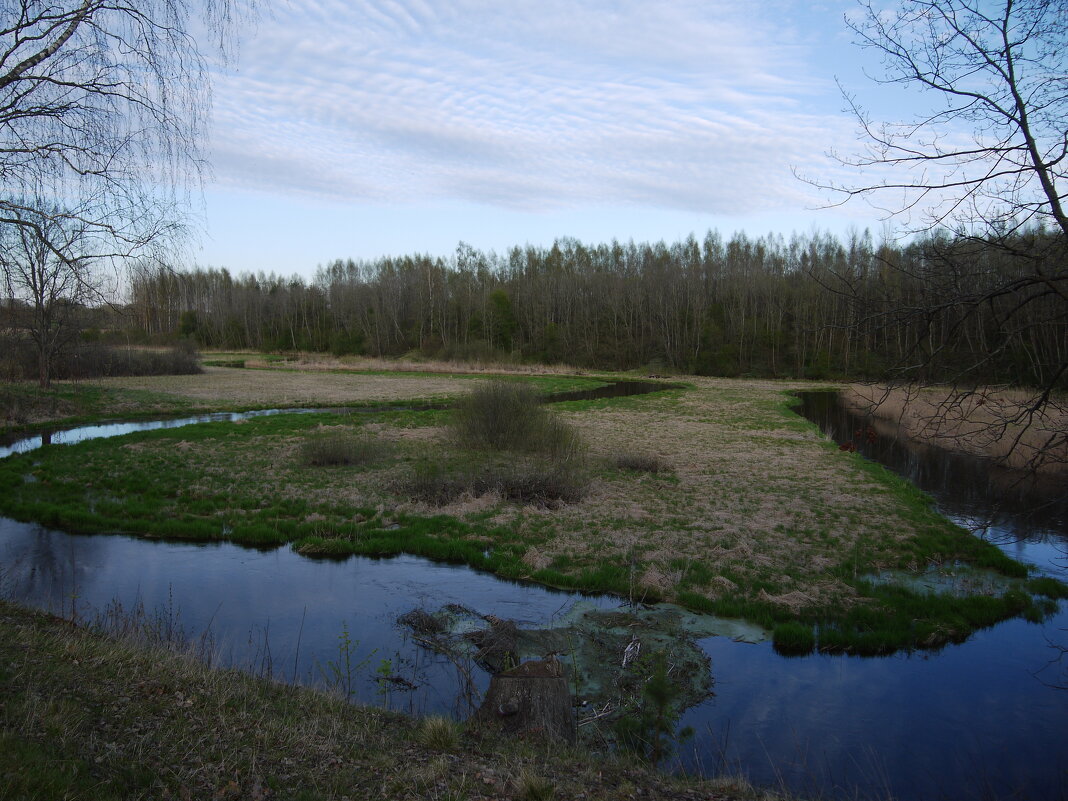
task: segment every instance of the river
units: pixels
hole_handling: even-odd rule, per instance
[[[715,694],[686,712],[680,724],[694,727],[695,737],[679,746],[671,767],[709,774],[741,772],[760,785],[781,785],[792,792],[834,798],[958,799],[963,798],[1055,799],[1068,797],[1068,691],[1048,686],[1067,679],[1050,643],[1068,644],[1068,613],[1063,602],[1057,614],[1040,625],[1013,619],[936,652],[916,652],[876,658],[816,654],[788,659],[775,653],[768,642],[748,643],[721,636],[701,639],[698,644],[711,659]],[[150,541],[118,536],[77,536],[0,518],[0,590],[23,603],[89,620],[117,602],[128,612],[141,605],[158,626],[183,629],[193,639],[204,634],[215,660],[277,679],[329,685],[349,682],[353,698],[422,714],[441,712],[464,714],[470,690],[455,663],[412,642],[396,618],[415,607],[436,609],[451,602],[534,626],[551,625],[577,603],[603,607],[619,605],[619,599],[590,597],[501,580],[461,566],[436,564],[421,558],[311,560],[284,548],[264,552],[227,543],[207,545]],[[1048,573],[1063,576],[1065,531],[1060,512],[1005,517],[1005,503],[979,533]],[[416,685],[415,691],[373,681],[384,668]],[[832,436],[855,425],[848,418],[816,420]],[[949,475],[959,469],[927,466],[915,474]],[[982,515],[973,503],[962,520],[973,524]],[[489,676],[474,669],[476,690],[485,686]],[[949,516],[958,515],[949,499],[937,499]],[[339,670],[348,662],[360,670]]]

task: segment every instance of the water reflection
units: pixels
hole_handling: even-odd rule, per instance
[[[682,717],[698,734],[678,752],[678,765],[709,773],[740,770],[760,785],[782,785],[795,793],[829,798],[894,797],[901,801],[969,798],[1064,799],[1068,785],[1068,692],[1046,686],[1061,679],[1064,666],[1053,664],[1049,643],[1066,640],[1068,609],[1063,603],[1057,615],[1040,625],[1014,619],[939,651],[874,658],[820,655],[785,660],[766,643],[751,645],[716,636],[699,643],[711,659],[716,695]],[[355,557],[341,561],[312,561],[285,549],[261,552],[226,544],[163,543],[116,536],[80,537],[0,518],[0,585],[22,602],[61,613],[74,608],[87,617],[117,597],[127,608],[142,600],[148,609],[174,608],[192,635],[211,626],[219,661],[283,678],[322,684],[329,677],[323,668],[339,658],[339,635],[347,628],[371,671],[354,685],[356,698],[421,714],[462,710],[464,691],[451,661],[408,642],[394,620],[415,606],[435,609],[452,602],[538,626],[553,621],[581,596],[503,581],[468,569],[408,556],[379,560]],[[1047,566],[1064,542],[1063,511],[1032,515],[1027,495],[1010,517],[1000,505],[998,523],[1013,540],[1005,549],[1012,555]],[[971,486],[961,508],[986,516],[976,499],[992,496],[991,483],[961,478],[969,468],[952,462],[934,465],[906,449],[901,462],[907,475],[938,496],[938,486]],[[390,659],[395,672],[418,683],[418,691],[383,697],[371,677],[381,659]],[[828,430],[853,433],[857,424],[847,418],[828,423]],[[485,673],[474,671],[481,688],[489,681]],[[613,598],[588,601],[613,606]],[[887,438],[888,452],[901,445]]]
[[[394,672],[419,686],[415,692],[397,694],[392,705],[419,714],[456,714],[457,673],[454,663],[407,640],[396,618],[416,607],[435,609],[452,602],[517,620],[521,625],[545,625],[578,600],[602,606],[618,606],[618,599],[597,598],[508,582],[465,568],[410,556],[381,559],[358,557],[328,562],[305,559],[287,548],[259,552],[228,543],[196,544],[151,541],[115,535],[80,536],[0,518],[0,561],[4,593],[21,603],[89,621],[114,601],[128,611],[141,603],[151,616],[167,609],[193,639],[210,630],[219,663],[302,683],[329,684],[331,662],[338,663],[343,629],[352,637],[355,661],[369,660],[356,679],[354,698],[370,704],[383,702],[373,677],[383,658],[391,661]],[[477,688],[484,689],[489,676],[475,670]]]
[[[679,764],[692,771],[743,770],[756,782],[829,798],[882,797],[891,791],[898,800],[979,797],[989,788],[998,792],[987,797],[1055,799],[1068,782],[1068,747],[1062,733],[1068,714],[1068,692],[1052,690],[1041,682],[1058,677],[1045,639],[1068,627],[1064,611],[1042,626],[1015,620],[975,634],[967,643],[935,653],[902,654],[879,659],[821,655],[790,659],[777,656],[768,643],[752,645],[717,636],[699,642],[711,659],[716,695],[685,713],[681,724],[693,726],[698,735],[678,753]],[[431,610],[455,602],[532,626],[549,624],[577,601],[615,607],[618,599],[592,598],[503,581],[465,568],[408,556],[382,560],[355,557],[342,561],[312,561],[283,548],[263,553],[223,542],[207,545],[139,540],[121,536],[73,536],[31,524],[0,520],[0,561],[6,591],[29,605],[87,618],[116,598],[128,609],[141,600],[148,611],[173,610],[177,624],[195,636],[210,627],[218,661],[282,679],[329,685],[329,664],[339,662],[340,635],[347,629],[354,644],[354,660],[368,660],[354,682],[354,697],[366,703],[384,703],[417,714],[465,712],[465,688],[450,660],[410,643],[395,619],[417,605]],[[419,688],[384,697],[372,677],[383,659]],[[473,673],[478,691],[484,690],[489,677],[477,668]]]
[[[838,402],[837,393],[827,392],[798,393],[802,401],[801,413],[839,444],[852,443],[861,454],[888,467],[934,497],[941,512],[964,526],[998,542],[1019,541],[1037,546],[1032,554],[1029,548],[1015,549],[1014,555],[1022,553],[1027,561],[1048,570],[1051,545],[1055,558],[1057,545],[1068,542],[1068,497],[1062,478],[1040,476],[1000,467],[985,460],[902,438],[893,424],[854,413]]]

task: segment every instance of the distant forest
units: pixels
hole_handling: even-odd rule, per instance
[[[137,329],[155,340],[178,336],[208,348],[330,352],[337,355],[398,356],[411,353],[451,360],[509,360],[729,376],[889,378],[898,369],[920,366],[924,379],[951,379],[961,370],[982,381],[1037,385],[1064,384],[1063,366],[1068,363],[1068,323],[1061,298],[1034,283],[1010,293],[1015,275],[1033,274],[1034,253],[1048,254],[1055,235],[1034,230],[993,245],[934,234],[907,244],[874,244],[867,232],[842,239],[826,234],[722,238],[717,232],[676,242],[588,244],[562,238],[549,247],[516,247],[503,254],[482,252],[462,243],[451,258],[414,255],[365,261],[337,260],[319,268],[313,280],[211,269],[176,272],[163,267],[143,269],[132,279],[131,309]]]

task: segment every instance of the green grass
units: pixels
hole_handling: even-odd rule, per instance
[[[914,535],[898,542],[866,534],[847,547],[838,544],[840,534],[871,522],[823,507],[810,487],[765,476],[763,487],[746,486],[722,497],[734,515],[749,515],[751,490],[805,504],[804,526],[775,525],[774,536],[789,542],[816,543],[837,558],[825,575],[856,591],[860,601],[851,605],[828,604],[793,612],[760,598],[787,592],[806,576],[790,561],[774,569],[750,563],[703,559],[698,551],[665,559],[662,567],[673,576],[671,586],[648,584],[628,562],[658,548],[664,536],[676,533],[684,543],[701,535],[706,523],[691,510],[687,486],[678,476],[606,469],[596,479],[638,498],[670,497],[668,513],[635,520],[611,512],[595,520],[572,518],[565,505],[580,498],[551,488],[567,476],[549,460],[539,476],[523,467],[541,456],[436,443],[429,450],[418,429],[446,425],[456,417],[452,411],[397,409],[378,413],[274,415],[237,423],[210,423],[44,449],[0,461],[0,513],[79,533],[121,533],[195,541],[231,540],[261,547],[290,546],[310,556],[415,554],[567,589],[608,592],[649,602],[669,597],[696,611],[747,619],[769,629],[785,651],[807,629],[820,650],[883,653],[900,648],[937,647],[1012,615],[1041,620],[1050,607],[1033,597],[1065,598],[1068,588],[1053,579],[1027,579],[1026,568],[935,514],[929,497],[877,465],[835,451],[831,457],[869,485],[872,497],[886,503]],[[958,562],[998,571],[1015,591],[999,598],[947,598],[870,585],[863,579],[881,566],[904,568]],[[724,415],[717,423],[730,430],[761,431],[767,448],[799,447],[796,440],[776,439],[776,431],[808,432],[812,424],[779,415],[793,399],[775,394]],[[664,393],[569,404],[571,415],[646,409],[685,415],[682,389]],[[310,466],[305,449],[326,442],[364,443],[374,453],[325,459],[325,466]],[[444,514],[410,509],[412,499],[443,503],[492,491],[497,499],[467,511]],[[536,566],[523,560],[531,549],[549,546],[559,534],[594,543],[593,549],[554,553]],[[599,547],[602,533],[629,527],[643,538],[630,557]],[[516,502],[563,507],[550,516],[516,511]],[[436,486],[423,492],[410,483],[422,469]],[[734,591],[707,592],[719,578],[732,583]],[[736,403],[744,392],[730,387],[721,394]],[[719,539],[720,548],[731,549],[739,543],[732,536]]]
[[[69,426],[92,422],[111,417],[130,419],[209,411],[184,398],[146,390],[126,389],[76,382],[54,382],[50,389],[42,389],[32,382],[0,383],[0,433],[28,431],[43,427]]]
[[[788,621],[775,626],[773,633],[773,645],[777,653],[789,656],[797,656],[809,654],[814,650],[816,643],[815,634],[811,625],[807,625],[796,621]]]

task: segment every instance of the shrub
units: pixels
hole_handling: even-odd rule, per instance
[[[472,477],[465,472],[449,472],[440,464],[421,463],[415,466],[410,476],[395,488],[399,493],[431,505],[444,506],[457,500],[467,493],[472,492]]]
[[[126,376],[173,375],[198,374],[202,372],[195,348],[187,341],[167,350],[151,350],[116,348],[94,342],[88,342],[81,345],[56,363],[53,373],[55,378],[82,378]]]
[[[547,411],[541,404],[539,396],[533,388],[521,383],[499,381],[480,386],[458,404],[453,423],[453,432],[459,444],[466,447],[483,450],[532,452],[547,454],[558,460],[565,460],[577,455],[581,449],[579,437],[571,427]]]
[[[374,462],[386,454],[385,444],[364,434],[354,435],[350,433],[337,434],[333,433],[319,433],[313,435],[302,444],[300,451],[300,458],[302,463],[308,466],[341,466],[364,465]]]
[[[488,488],[494,489],[503,497],[520,503],[541,506],[551,506],[562,503],[573,503],[583,499],[588,489],[588,478],[580,467],[567,463],[541,461],[524,464],[512,465],[499,469],[493,474],[486,477]]]

